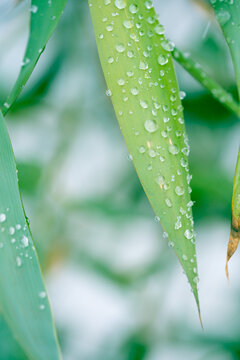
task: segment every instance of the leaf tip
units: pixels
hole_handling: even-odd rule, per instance
[[[229,261],[237,249],[239,243],[240,237],[240,235],[238,227],[234,226],[236,222],[233,218],[230,234],[227,251],[227,255],[226,264],[225,268],[226,276],[229,282],[229,278],[228,263]]]
[[[201,314],[200,309],[199,307],[198,311],[200,323],[202,330],[203,332],[204,330]]]
[[[225,271],[228,282],[229,286],[230,284],[229,274],[228,267],[228,263],[229,259],[227,255],[226,265],[225,266]]]

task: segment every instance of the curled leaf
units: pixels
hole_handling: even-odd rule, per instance
[[[230,236],[228,244],[227,255],[226,268],[226,272],[227,278],[229,278],[228,267],[228,262],[237,249],[239,243],[240,237],[240,147],[239,149],[238,158],[236,168],[234,180],[233,192],[232,203],[232,216],[231,227]]]
[[[240,63],[239,59],[240,55],[240,44],[239,40],[240,34],[239,22],[240,14],[240,4],[238,0],[210,0],[215,12],[216,16],[230,50],[236,76],[238,91],[240,97]]]

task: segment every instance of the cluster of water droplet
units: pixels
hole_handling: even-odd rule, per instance
[[[195,240],[195,234],[193,230],[192,208],[193,204],[190,200],[191,189],[190,185],[191,177],[188,166],[189,145],[187,136],[185,132],[181,101],[187,95],[179,89],[173,73],[173,68],[170,55],[176,50],[173,43],[165,39],[163,26],[159,22],[153,10],[153,5],[151,1],[145,1],[141,4],[124,0],[103,0],[98,9],[110,8],[112,12],[106,11],[99,12],[100,17],[103,13],[101,31],[98,35],[99,47],[105,40],[109,46],[104,46],[103,65],[109,87],[105,94],[112,98],[118,117],[132,132],[135,137],[135,143],[138,149],[131,149],[130,160],[138,161],[146,165],[144,176],[149,174],[149,178],[153,182],[152,186],[159,190],[159,199],[163,199],[165,210],[155,218],[155,222],[162,221],[161,216],[177,216],[172,218],[174,232],[182,231],[186,240],[194,244]],[[174,247],[174,242],[169,240],[169,246]],[[120,28],[122,32],[120,41],[118,34]]]
[[[0,251],[4,252],[5,247],[12,246],[14,247],[16,268],[22,268],[25,261],[31,261],[33,258],[35,250],[34,246],[31,243],[30,237],[26,223],[21,224],[19,223],[13,224],[9,224],[10,218],[11,218],[10,214],[10,210],[8,207],[5,211],[0,213],[0,233],[2,234],[1,238],[0,247]],[[38,295],[40,299],[39,307],[40,311],[45,309],[45,303],[46,293],[43,289]]]
[[[0,232],[5,235],[3,239],[9,243],[14,246],[17,254],[16,259],[16,265],[20,268],[23,264],[24,258],[32,260],[32,255],[31,248],[33,252],[36,248],[28,246],[30,245],[27,226],[26,224],[22,225],[18,223],[9,225],[8,218],[9,209],[6,209],[6,211],[0,214]],[[3,249],[6,244],[4,242],[0,242],[0,247]]]

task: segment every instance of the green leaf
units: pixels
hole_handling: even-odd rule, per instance
[[[186,55],[179,50],[176,47],[172,53],[175,60],[190,74],[205,88],[211,92],[212,96],[228,109],[234,113],[239,117],[240,112],[240,108],[238,103],[233,99],[232,95],[225,90],[213,79],[206,73],[199,63],[197,63],[187,55]]]
[[[238,156],[236,168],[234,180],[233,190],[232,203],[232,216],[231,227],[230,236],[228,244],[227,256],[226,269],[226,274],[229,279],[228,270],[228,262],[237,249],[239,243],[240,237],[240,146]]]
[[[239,40],[240,34],[239,22],[240,16],[240,4],[238,0],[209,0],[215,11],[217,19],[220,25],[224,35],[229,47],[233,61],[236,77],[239,96],[240,98],[240,60],[239,62],[240,56],[240,44]]]
[[[50,307],[38,260],[28,224],[26,220],[19,191],[16,166],[12,149],[4,118],[0,113],[0,197],[0,300],[0,306],[3,314],[15,337],[30,359],[49,359],[54,360],[60,358],[58,343]]]
[[[192,204],[189,193],[190,176],[188,166],[188,157],[189,149],[188,140],[185,130],[179,91],[171,56],[172,44],[166,41],[163,34],[164,29],[159,23],[151,1],[138,2],[138,6],[127,0],[90,0],[89,4],[100,58],[103,70],[108,87],[107,93],[111,98],[120,126],[135,167],[145,192],[169,239],[169,245],[173,247],[186,274],[191,286],[199,310],[199,303],[197,285],[198,279],[195,246],[195,235],[193,229]]]
[[[31,15],[30,26],[30,33],[27,46],[19,75],[17,80],[8,98],[4,104],[3,110],[3,114],[6,114],[8,110],[16,100],[30,76],[34,69],[38,61],[40,56],[44,50],[47,43],[55,28],[56,27],[64,9],[67,0],[32,0],[31,5],[30,11]]]

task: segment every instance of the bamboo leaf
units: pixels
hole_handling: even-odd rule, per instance
[[[234,99],[230,93],[225,90],[213,79],[206,73],[199,63],[197,63],[191,58],[180,51],[176,47],[172,53],[175,60],[190,74],[205,88],[210,91],[214,98],[220,102],[224,106],[229,110],[239,116],[240,112],[240,108],[238,103]]]
[[[236,168],[234,182],[233,190],[232,205],[232,216],[231,227],[230,236],[229,240],[227,253],[226,272],[227,277],[229,278],[228,269],[228,262],[237,249],[239,243],[240,237],[240,147],[239,150]]]
[[[67,0],[32,0],[31,5],[30,11],[31,15],[30,24],[30,32],[28,42],[25,53],[20,72],[17,80],[8,98],[4,104],[3,109],[3,114],[6,114],[8,110],[16,100],[30,76],[34,69],[49,39],[58,23],[64,9]]]
[[[210,0],[210,4],[211,3],[215,11],[217,19],[220,25],[224,35],[229,47],[233,61],[236,77],[239,96],[240,98],[240,60],[239,62],[240,54],[240,44],[239,40],[240,34],[239,22],[240,16],[240,4],[238,0]]]
[[[190,283],[198,308],[199,304],[197,285],[198,279],[195,246],[195,234],[193,230],[192,205],[189,185],[191,177],[189,173],[188,164],[189,145],[185,129],[178,86],[174,70],[171,54],[174,46],[163,37],[164,29],[159,23],[151,1],[134,3],[128,0],[90,0],[89,4],[101,63],[108,87],[107,93],[111,98],[121,129],[138,175],[147,196],[154,210],[169,238],[169,244],[175,251]]]
[[[16,167],[12,149],[4,118],[0,112],[0,114],[0,198],[0,306],[3,314],[14,335],[25,352],[30,359],[38,360],[47,359],[56,360],[60,358],[59,350],[52,315],[43,280],[40,267],[28,224],[26,221],[19,191]]]
[[[230,50],[232,58],[236,76],[239,97],[240,99],[240,61],[239,63],[240,55],[240,45],[239,41],[240,33],[239,21],[240,17],[240,5],[239,1],[229,0],[210,0],[211,3],[215,11],[217,19],[220,25]],[[232,215],[231,228],[229,240],[228,245],[226,267],[226,272],[227,278],[229,278],[228,267],[228,262],[232,256],[235,252],[238,246],[240,235],[240,154],[239,152],[234,181],[232,203]]]

